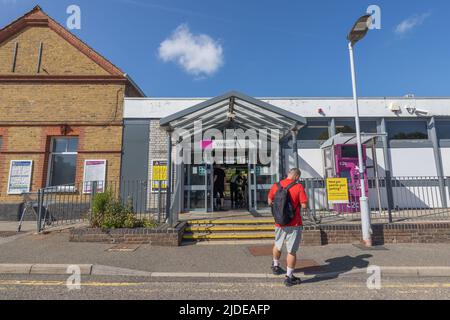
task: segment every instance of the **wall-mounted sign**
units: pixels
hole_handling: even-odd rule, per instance
[[[203,140],[200,142],[200,146],[202,150],[213,150],[220,149],[224,150],[233,149],[257,149],[260,142],[259,140],[235,140],[231,139],[229,140]]]
[[[23,193],[30,192],[31,184],[32,171],[32,167],[33,161],[31,160],[12,160],[10,164],[9,178],[8,183],[8,189],[7,193],[12,195],[14,194],[19,195]]]
[[[166,190],[167,186],[167,161],[165,160],[152,160],[151,168],[152,168],[152,179],[151,187],[152,191]]]
[[[96,182],[97,186],[96,192],[105,192],[106,169],[107,161],[105,160],[85,160],[84,167],[83,189],[83,193],[92,193],[92,188],[93,182]]]
[[[328,178],[327,181],[327,188],[328,202],[334,204],[344,204],[349,203],[349,201],[348,180],[345,178]]]

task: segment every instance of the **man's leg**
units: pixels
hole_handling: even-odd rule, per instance
[[[236,189],[233,185],[232,183],[230,190],[231,188],[231,204],[233,208],[236,206],[237,199],[236,198]]]
[[[297,252],[299,248],[301,240],[302,228],[300,227],[293,227],[288,230],[288,234],[286,238],[286,244],[288,252],[287,259],[287,268],[285,284],[289,287],[295,285],[302,283],[300,279],[294,276],[295,269],[297,257]]]
[[[277,248],[276,244],[274,244],[273,249],[273,258],[274,264],[276,263],[278,267],[279,263],[279,262],[281,255],[282,252]]]
[[[221,190],[220,197],[220,199],[221,209],[225,208],[224,207],[224,190]]]
[[[283,271],[280,266],[280,262],[279,262],[281,255],[281,250],[285,239],[285,235],[286,235],[282,229],[283,228],[276,227],[275,230],[275,242],[273,248],[273,254],[272,271],[274,275],[280,275],[284,272]]]
[[[287,276],[290,277],[292,276],[295,269],[296,263],[297,258],[296,253],[288,253],[287,258]]]

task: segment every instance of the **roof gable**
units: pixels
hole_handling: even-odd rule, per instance
[[[116,76],[125,76],[123,71],[102,56],[93,49],[50,17],[38,6],[29,12],[0,30],[0,45],[29,27],[47,27],[53,31],[75,48],[106,71],[108,74]]]

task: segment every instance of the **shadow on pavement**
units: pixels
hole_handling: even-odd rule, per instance
[[[367,259],[374,257],[369,254],[364,254],[355,257],[345,256],[333,258],[326,260],[326,264],[318,267],[312,267],[302,268],[294,271],[298,272],[302,272],[306,275],[313,275],[313,278],[302,281],[304,283],[311,283],[330,280],[338,278],[342,274],[351,271],[355,269],[364,269],[368,267],[370,263]]]

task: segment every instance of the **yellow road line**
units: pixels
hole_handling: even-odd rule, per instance
[[[420,284],[408,283],[404,284],[398,283],[385,283],[381,282],[381,290],[386,289],[427,289],[450,288],[450,283],[428,283]],[[23,280],[0,280],[0,286],[66,286],[66,281],[57,281],[43,280],[39,281]],[[146,282],[82,282],[81,287],[135,287],[147,284]],[[338,287],[351,289],[360,288],[366,288],[366,284],[342,284],[336,283]],[[284,287],[284,284],[280,283],[254,283],[259,287]],[[311,283],[304,285],[310,286],[322,286]],[[217,283],[217,287],[221,287],[221,283]],[[305,287],[302,284],[298,288]]]
[[[66,286],[66,281],[40,281],[18,280],[0,280],[0,285],[9,286],[19,285],[20,286]],[[144,283],[122,282],[81,282],[81,286],[102,287],[117,287],[138,286]]]

